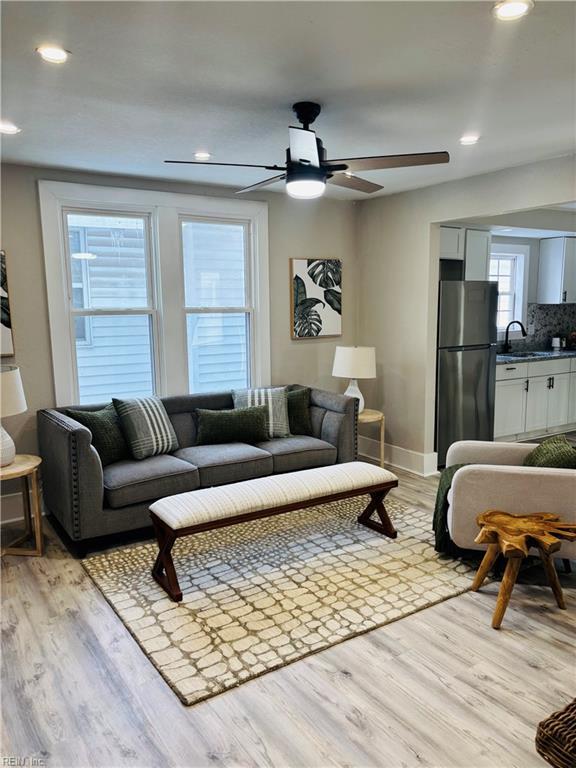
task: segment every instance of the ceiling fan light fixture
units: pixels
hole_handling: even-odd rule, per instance
[[[320,168],[312,167],[291,167],[287,173],[286,190],[288,195],[296,199],[311,199],[321,197],[324,193],[326,185],[326,172]]]
[[[493,14],[498,20],[505,21],[513,21],[521,18],[530,12],[534,6],[534,0],[500,0],[493,5]]]
[[[312,179],[297,179],[286,182],[286,190],[289,196],[296,199],[312,199],[320,197],[324,194],[325,188],[325,182],[320,180]]]

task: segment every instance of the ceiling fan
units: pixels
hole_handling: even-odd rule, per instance
[[[449,162],[449,152],[424,153],[333,159],[326,159],[326,153],[322,141],[310,127],[320,113],[321,107],[318,103],[304,101],[293,104],[293,110],[303,127],[289,127],[289,147],[286,151],[286,166],[175,160],[166,160],[165,163],[210,165],[215,166],[260,168],[272,171],[281,171],[280,174],[238,190],[238,194],[253,191],[286,179],[286,192],[294,198],[308,199],[321,196],[324,192],[326,183],[370,194],[382,190],[382,186],[355,175],[355,171],[365,171],[443,163]]]

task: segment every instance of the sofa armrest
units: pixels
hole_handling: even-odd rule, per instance
[[[57,519],[71,538],[77,540],[82,538],[82,517],[101,514],[103,499],[103,475],[101,462],[98,454],[91,443],[92,437],[91,432],[86,427],[57,411],[51,410],[38,411],[38,438],[42,460],[43,495],[46,507]]]
[[[524,460],[529,453],[536,448],[538,444],[528,443],[515,443],[480,441],[458,441],[450,446],[447,453],[446,462],[447,467],[456,464],[483,464],[517,466],[522,465]]]
[[[448,526],[452,540],[462,548],[484,548],[474,544],[474,539],[479,530],[475,518],[483,512],[493,509],[519,515],[545,512],[559,515],[565,521],[576,522],[576,470],[476,464],[460,468],[455,474],[449,495]]]
[[[310,405],[314,436],[332,444],[337,448],[337,462],[342,463],[357,460],[357,443],[358,399],[318,389],[310,389]]]

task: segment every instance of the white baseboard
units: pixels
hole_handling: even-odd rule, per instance
[[[23,520],[24,516],[23,502],[21,493],[13,493],[11,494],[2,495],[0,507],[0,524],[10,523]]]
[[[13,493],[0,496],[0,525],[23,521],[24,519],[24,513],[22,493]],[[41,498],[42,515],[46,514],[43,502],[42,495]]]
[[[386,443],[385,448],[385,462],[392,466],[400,468],[421,476],[426,477],[437,474],[437,453],[429,453],[425,454],[413,451]],[[380,446],[379,441],[359,435],[359,454],[364,457],[379,461],[380,453]]]

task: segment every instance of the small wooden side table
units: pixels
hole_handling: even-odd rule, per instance
[[[385,420],[384,413],[378,410],[365,409],[360,413],[358,415],[358,424],[380,423],[380,466],[384,468],[385,427]]]
[[[33,556],[41,556],[44,550],[43,543],[41,504],[40,499],[38,477],[38,468],[41,463],[42,459],[36,455],[18,454],[10,465],[0,468],[0,481],[21,478],[26,531],[24,535],[12,542],[10,546],[2,549],[2,554]],[[17,546],[34,535],[34,549]],[[32,497],[30,501],[30,491]]]
[[[491,509],[477,516],[477,524],[482,528],[474,542],[489,545],[471,587],[472,591],[478,591],[482,585],[488,572],[501,553],[507,561],[498,596],[491,626],[495,629],[500,628],[523,559],[527,557],[530,549],[534,547],[538,549],[548,581],[559,608],[566,609],[561,586],[552,560],[550,556],[561,548],[561,540],[576,541],[576,523],[563,523],[557,515],[545,513],[539,513],[524,515],[516,515]]]

